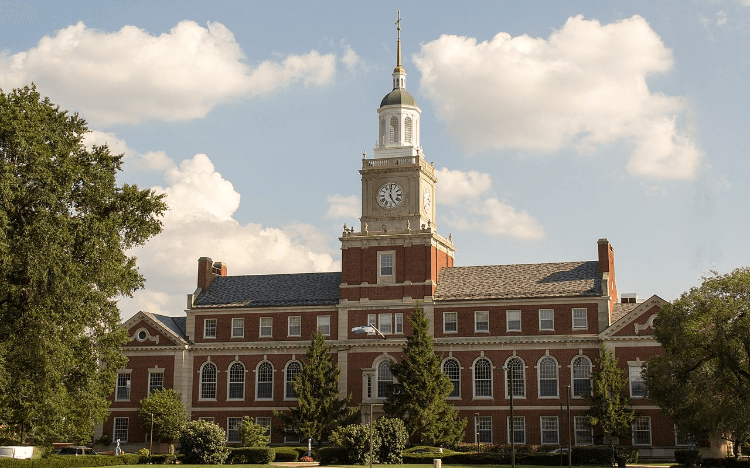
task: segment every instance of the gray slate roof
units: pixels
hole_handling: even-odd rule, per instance
[[[516,298],[529,298],[595,296],[602,296],[601,279],[597,261],[478,266],[442,268],[435,294],[436,301]]]
[[[612,318],[612,322],[613,324],[618,321],[626,315],[631,311],[642,304],[639,303],[613,303]]]
[[[148,312],[143,312],[154,320],[162,325],[166,328],[173,332],[182,339],[186,339],[186,317],[176,317],[161,315],[156,314]]]
[[[219,276],[214,279],[207,291],[199,295],[194,302],[194,307],[261,307],[284,306],[334,305],[339,303],[339,287],[341,283],[341,272],[336,272],[323,273],[277,274],[270,275]]]

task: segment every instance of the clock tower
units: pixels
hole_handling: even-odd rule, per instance
[[[433,165],[425,160],[420,141],[420,110],[415,99],[406,89],[406,73],[401,63],[400,16],[397,25],[397,63],[392,75],[392,90],[382,100],[378,109],[378,137],[372,159],[364,154],[360,171],[362,183],[362,215],[360,219],[360,232],[345,230],[342,237],[342,299],[359,300],[412,298],[420,300],[433,294],[441,267],[452,266],[455,249],[451,241],[437,234],[435,197],[437,181]]]

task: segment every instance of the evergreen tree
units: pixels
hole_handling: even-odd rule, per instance
[[[412,335],[408,337],[402,362],[390,365],[396,382],[384,405],[384,411],[388,416],[402,419],[410,436],[420,442],[426,442],[450,444],[462,441],[467,420],[458,418],[458,414],[452,405],[446,401],[453,388],[452,383],[442,371],[439,357],[435,355],[429,330],[429,322],[418,303],[410,320],[412,327]]]
[[[628,383],[625,371],[617,367],[617,361],[613,352],[607,350],[603,343],[600,348],[600,356],[597,362],[598,370],[591,373],[591,381],[593,394],[586,398],[591,407],[587,412],[590,422],[594,428],[598,428],[602,435],[609,441],[615,436],[628,436],[635,414],[630,408],[631,400],[625,393]]]
[[[338,380],[341,374],[338,365],[333,363],[329,347],[325,342],[325,336],[318,330],[313,335],[301,370],[292,385],[297,397],[297,407],[291,408],[289,413],[285,413],[274,411],[274,415],[283,421],[286,435],[294,434],[304,439],[311,438],[317,440],[319,445],[328,440],[332,431],[340,426],[346,426],[355,422],[359,414],[358,408],[350,408],[351,393],[346,399],[339,399]]]
[[[267,427],[256,423],[249,417],[244,417],[240,427],[240,436],[243,446],[248,447],[263,447],[268,446],[271,437],[267,435],[268,429]]]

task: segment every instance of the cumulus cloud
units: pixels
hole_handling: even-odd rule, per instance
[[[150,119],[181,121],[203,117],[215,106],[232,99],[269,93],[298,82],[306,86],[319,86],[330,82],[335,72],[337,56],[312,51],[302,55],[290,55],[278,62],[265,61],[253,68],[245,62],[244,54],[231,31],[219,22],[209,22],[205,28],[192,21],[182,21],[168,32],[155,36],[134,26],[126,26],[114,33],[87,28],[83,22],[69,26],[41,39],[35,48],[13,54],[0,51],[0,88],[18,87],[32,82],[64,107],[74,106],[96,125],[139,122]]]
[[[480,231],[490,235],[505,236],[525,240],[536,240],[544,237],[544,231],[540,223],[531,215],[524,211],[518,211],[508,204],[495,197],[490,196],[492,183],[490,175],[476,171],[463,171],[443,168],[436,171],[436,175],[439,181],[441,206],[446,210],[447,215],[442,217],[441,221],[453,228],[460,230]]]
[[[165,173],[166,187],[155,187],[155,191],[166,194],[166,201],[170,208],[163,220],[164,231],[142,247],[129,252],[138,257],[139,269],[147,278],[146,290],[136,292],[134,298],[123,298],[119,304],[124,318],[140,310],[169,314],[179,314],[185,309],[186,295],[195,289],[198,257],[205,256],[227,263],[232,275],[246,274],[284,273],[339,270],[340,266],[325,243],[325,236],[311,225],[295,224],[280,228],[263,226],[255,223],[241,224],[233,216],[240,203],[240,196],[229,181],[216,171],[208,155],[199,154],[174,166]]]
[[[336,194],[328,197],[327,200],[329,203],[329,208],[326,215],[329,218],[338,220],[359,219],[360,215],[361,203],[360,198],[354,195],[348,196],[343,196]]]
[[[657,179],[691,179],[696,177],[703,156],[690,132],[676,124],[684,110],[684,98],[651,92],[646,83],[648,75],[669,71],[673,64],[672,53],[642,17],[637,16],[607,25],[578,16],[569,19],[561,29],[553,32],[548,39],[499,33],[489,41],[479,42],[474,38],[445,35],[424,45],[414,59],[421,74],[420,91],[433,102],[438,117],[446,122],[453,136],[471,152],[493,149],[515,149],[531,152],[552,152],[571,146],[582,152],[591,152],[619,140],[633,141],[634,150],[627,167],[632,174]]]
[[[175,166],[174,162],[162,151],[152,151],[144,153],[140,153],[129,147],[124,140],[119,138],[113,133],[96,130],[90,130],[84,137],[84,143],[89,148],[95,145],[99,146],[106,144],[112,154],[125,154],[123,159],[125,167],[143,171],[167,171],[173,169]]]

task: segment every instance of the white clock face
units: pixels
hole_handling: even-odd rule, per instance
[[[423,193],[423,203],[425,212],[430,213],[431,205],[431,198],[430,191],[429,187],[425,187]]]
[[[398,206],[401,202],[403,198],[403,193],[401,188],[398,184],[390,182],[382,186],[378,192],[377,199],[380,205],[385,208],[392,208]]]

